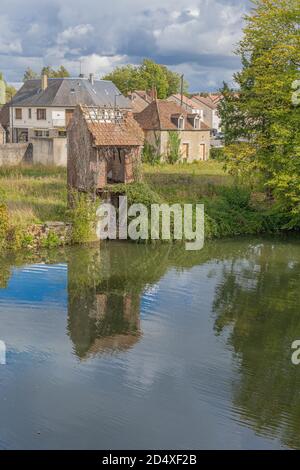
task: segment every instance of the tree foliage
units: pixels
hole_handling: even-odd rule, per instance
[[[135,90],[151,90],[154,86],[157,91],[158,98],[162,99],[167,98],[169,95],[180,92],[181,78],[179,74],[170,70],[166,66],[158,64],[149,59],[144,59],[140,66],[127,65],[122,67],[117,67],[115,70],[103,77],[103,79],[110,80],[115,84],[122,93],[127,94]],[[185,92],[189,86],[185,81]]]
[[[41,78],[39,77],[44,74],[45,74],[50,78],[61,78],[70,77],[70,74],[66,68],[62,65],[56,70],[50,66],[49,65],[44,67],[43,67],[40,74],[34,71],[29,67],[25,70],[24,74],[23,79],[24,82],[28,80]]]
[[[300,36],[299,32],[300,14],[300,0],[252,0],[254,8],[246,18],[244,34],[237,51],[242,60],[242,70],[234,76],[239,91],[231,89],[225,84],[222,91],[224,98],[220,106],[220,112],[225,138],[225,152],[227,164],[232,171],[247,175],[258,175],[284,208],[292,215],[292,226],[300,226],[300,107],[293,99],[296,81],[300,78],[299,72],[300,60]]]

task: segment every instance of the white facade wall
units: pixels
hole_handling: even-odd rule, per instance
[[[41,129],[62,128],[66,126],[66,108],[52,107],[22,107],[17,106],[10,109],[10,121],[11,127],[23,129]],[[46,120],[37,120],[37,109],[46,109]],[[22,119],[15,119],[15,109],[22,109]],[[29,109],[31,109],[31,118],[29,118]],[[68,109],[74,109],[73,107]]]

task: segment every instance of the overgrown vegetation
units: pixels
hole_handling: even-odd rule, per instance
[[[265,191],[249,181],[242,184],[238,178],[225,172],[221,163],[215,160],[204,162],[169,164],[143,164],[144,175],[142,182],[126,185],[118,184],[109,186],[110,193],[116,196],[126,194],[130,205],[134,203],[141,203],[150,208],[151,204],[173,203],[204,203],[206,216],[206,237],[219,237],[280,231],[287,227],[290,219],[289,214],[282,210],[275,201],[269,198]],[[72,243],[88,242],[94,239],[95,212],[100,201],[95,201],[84,194],[76,193],[73,197],[73,207],[69,211],[67,206],[66,171],[60,168],[39,166],[25,167],[0,168],[0,251],[5,248],[14,249],[33,246],[34,236],[28,228],[34,224],[41,224],[47,221],[60,221],[73,223],[71,238]],[[43,240],[40,248],[54,248],[59,242],[56,234],[50,232]]]
[[[241,71],[234,76],[238,91],[231,89],[225,84],[222,91],[224,98],[221,103],[220,110],[226,145],[224,151],[227,168],[233,174],[241,176],[246,180],[256,179],[277,202],[277,213],[289,213],[289,221],[287,227],[300,229],[300,57],[300,36],[299,32],[300,16],[299,0],[253,0],[253,8],[247,17],[243,37],[237,51],[240,56],[243,67]]]
[[[167,155],[168,163],[173,164],[177,163],[180,159],[181,138],[179,132],[175,131],[169,131],[168,134],[168,151]]]
[[[72,225],[72,243],[76,244],[81,243],[85,243],[93,241],[96,239],[95,233],[97,220],[96,212],[100,202],[94,200],[90,195],[74,191],[70,193],[71,208],[67,212],[67,217]]]

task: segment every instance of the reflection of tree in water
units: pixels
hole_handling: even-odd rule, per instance
[[[291,244],[281,245],[267,243],[247,253],[245,257],[237,257],[230,261],[224,262],[223,277],[217,288],[213,311],[217,314],[215,329],[218,334],[226,328],[230,328],[230,343],[239,359],[240,380],[234,383],[234,405],[242,416],[243,420],[251,424],[258,433],[279,437],[285,445],[295,448],[300,448],[300,367],[293,366],[291,362],[291,344],[296,339],[300,339],[300,253],[299,246]]]

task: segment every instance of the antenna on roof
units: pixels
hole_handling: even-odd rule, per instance
[[[182,74],[181,77],[181,108],[183,105],[183,97],[184,81],[184,74]]]

